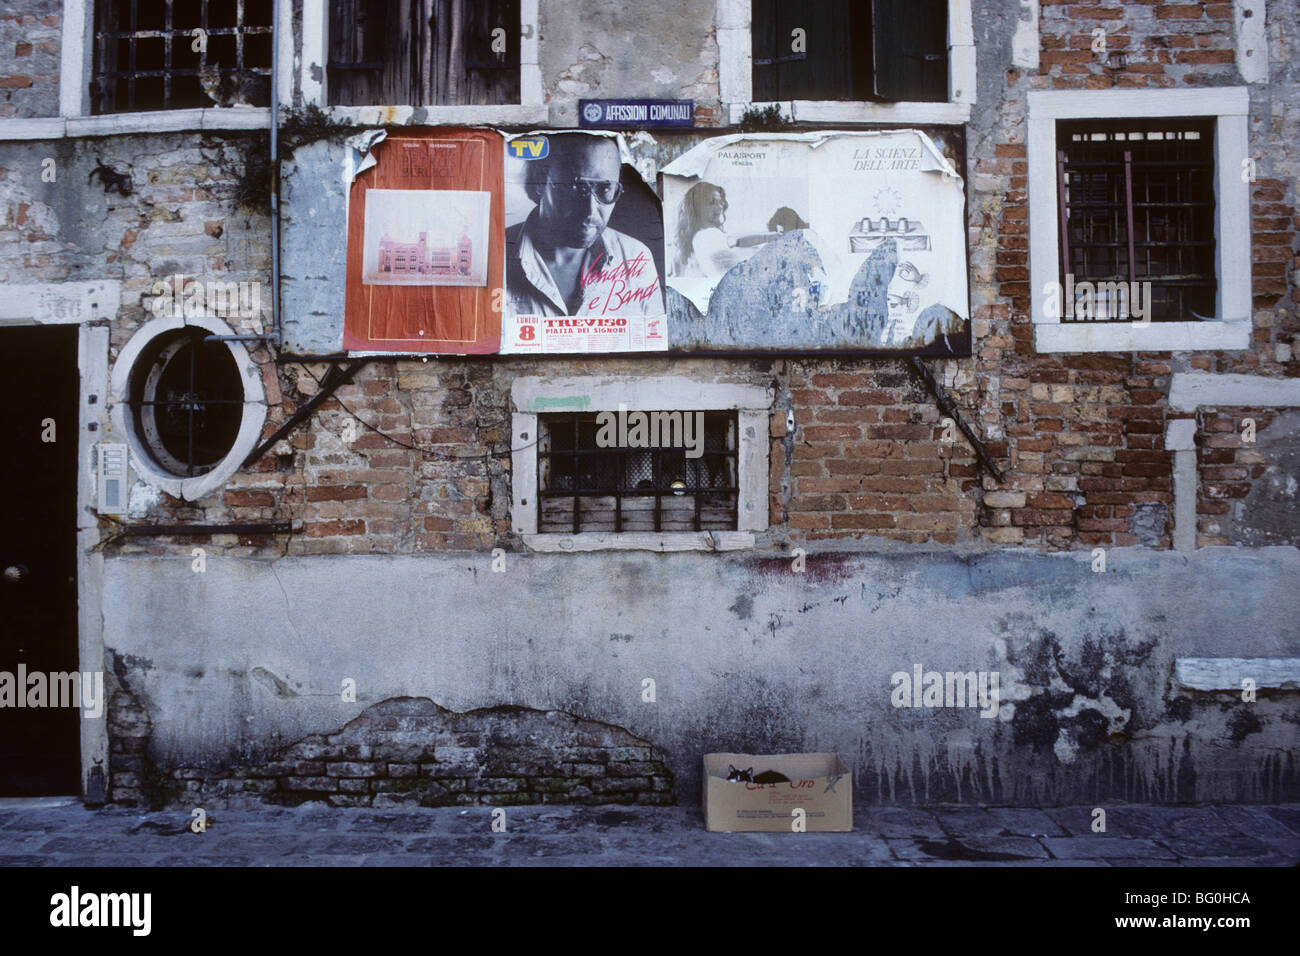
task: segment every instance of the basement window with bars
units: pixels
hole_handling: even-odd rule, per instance
[[[758,102],[797,100],[946,102],[948,97],[948,3],[944,0],[752,0],[753,101]]]
[[[701,412],[704,429],[700,456],[688,458],[689,447],[668,447],[682,431],[670,425],[697,412],[645,413],[649,422],[667,424],[647,437],[653,442],[656,434],[666,447],[601,447],[597,440],[601,430],[596,414],[545,414],[539,416],[538,455],[538,530],[543,533],[622,532],[691,532],[738,529],[737,416],[735,411]]]
[[[1150,321],[1197,321],[1214,317],[1216,296],[1214,120],[1173,119],[1156,121],[1057,121],[1057,180],[1060,239],[1060,283],[1075,303],[1065,302],[1061,321],[1131,321],[1127,300],[1136,283],[1149,283]],[[1091,309],[1081,302],[1080,282],[1088,282]]]
[[[272,65],[272,4],[253,0],[126,0],[101,2],[95,3],[94,76],[90,89],[92,110],[97,114],[139,111],[240,106],[268,107],[270,103],[270,73]]]
[[[520,103],[520,0],[330,0],[328,98],[331,105],[348,106],[387,105],[507,105]]]

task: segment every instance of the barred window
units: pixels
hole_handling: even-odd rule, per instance
[[[546,414],[539,416],[538,457],[538,530],[544,533],[737,530],[737,415],[734,411],[698,412],[642,412],[651,426],[646,441],[662,440],[660,447],[643,447],[634,436],[628,445],[602,447],[600,419],[597,414]],[[678,447],[677,435],[685,436],[688,415],[692,418],[688,447]],[[693,428],[696,414],[703,418],[702,442]]]
[[[160,334],[146,345],[131,370],[128,402],[133,430],[154,464],[171,476],[192,477],[209,473],[230,453],[238,437],[244,413],[245,397],[239,370],[226,343],[205,344],[207,330],[192,326]]]
[[[129,0],[106,2],[95,3],[94,77],[90,90],[93,113],[100,114],[133,111],[238,106],[269,107],[270,73],[272,65],[272,5],[251,0]]]
[[[1057,170],[1062,288],[1077,288],[1079,283],[1150,283],[1150,320],[1155,321],[1194,321],[1214,317],[1217,286],[1215,271],[1215,177],[1212,120],[1173,119],[1162,121],[1059,121],[1057,127]],[[1106,294],[1082,317],[1096,321],[1128,321],[1130,317],[1119,297]],[[1081,319],[1068,304],[1062,322]]]

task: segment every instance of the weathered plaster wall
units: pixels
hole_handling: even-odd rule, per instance
[[[577,127],[579,98],[645,98],[694,99],[697,125],[719,125],[718,54],[715,31],[715,0],[666,0],[650,6],[574,3],[563,0],[540,0],[540,62],[544,88],[547,93],[551,126]]]
[[[115,675],[153,721],[148,751],[158,766],[248,766],[311,734],[336,732],[367,707],[398,695],[427,698],[453,711],[513,704],[614,724],[653,744],[676,778],[678,800],[696,801],[703,752],[839,751],[853,767],[858,800],[871,803],[978,802],[1041,804],[1095,800],[1187,801],[1300,799],[1296,760],[1300,721],[1291,690],[1243,703],[1240,693],[1186,694],[1170,689],[1175,657],[1300,657],[1299,553],[1281,548],[1249,552],[1210,548],[1190,556],[1133,549],[1113,556],[1105,573],[1095,573],[1086,555],[1050,557],[1016,551],[982,557],[814,555],[801,575],[788,560],[722,555],[510,555],[502,573],[485,557],[324,557],[278,560],[211,559],[201,575],[183,558],[118,558],[106,562],[104,640],[117,662]],[[918,665],[937,671],[999,671],[1002,704],[997,718],[981,718],[975,709],[894,709],[890,676]],[[339,696],[344,678],[356,680],[356,704]],[[655,680],[656,702],[643,701],[643,679]]]

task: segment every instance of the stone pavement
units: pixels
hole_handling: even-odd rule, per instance
[[[152,812],[114,808],[90,811],[71,799],[23,800],[0,799],[0,866],[69,866],[592,865],[603,866],[924,865],[1161,866],[1240,865],[1292,866],[1300,863],[1300,805],[1106,806],[1106,833],[1091,832],[1092,808],[859,808],[852,833],[727,834],[706,832],[699,807],[527,806],[506,808],[506,833],[491,832],[492,807],[403,810],[335,809],[316,804],[253,810],[211,810],[206,833],[190,833],[190,814],[184,811]]]

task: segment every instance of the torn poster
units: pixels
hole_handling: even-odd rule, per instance
[[[963,180],[929,137],[916,129],[857,133],[754,134],[718,137],[693,148],[663,169],[667,285],[691,304],[676,300],[670,312],[670,341],[674,351],[854,349],[942,354],[970,354]]]
[[[662,283],[663,263],[662,211],[657,198],[631,164],[632,158],[621,137],[611,133],[537,132],[508,139],[505,152],[506,262],[506,305],[502,335],[502,353],[569,353],[663,351],[668,347]]]
[[[386,353],[491,354],[499,349],[504,251],[503,136],[489,129],[413,129],[395,131],[372,146],[351,183],[348,210],[346,300],[343,348]]]

